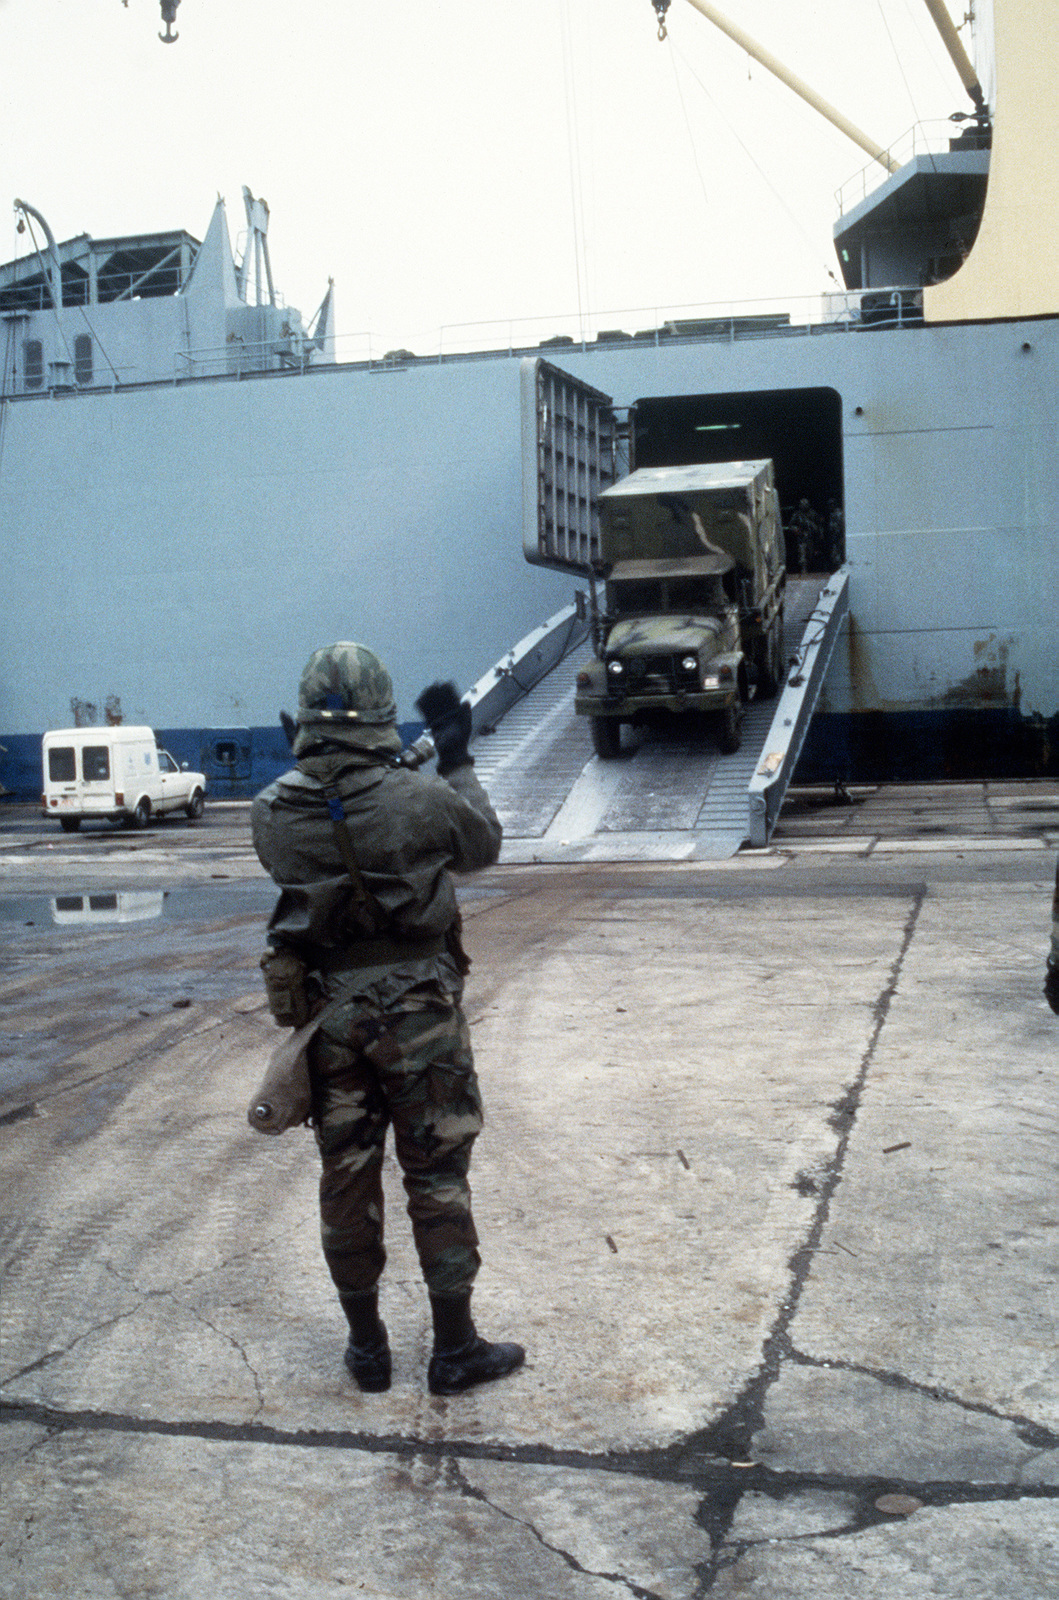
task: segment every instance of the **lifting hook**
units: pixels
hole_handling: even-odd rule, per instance
[[[665,19],[671,0],[652,0],[653,7],[658,17],[658,40],[663,43],[667,36]]]
[[[166,26],[166,32],[159,35],[160,40],[165,43],[170,44],[177,41],[179,34],[172,31],[171,25],[175,21],[176,13],[180,0],[160,0],[162,18]]]

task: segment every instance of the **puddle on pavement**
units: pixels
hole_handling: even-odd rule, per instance
[[[209,921],[244,916],[259,916],[266,922],[276,902],[277,890],[270,882],[227,886],[218,883],[167,890],[68,889],[56,895],[0,895],[0,927],[60,927],[65,930],[79,928],[89,931],[155,922],[172,923]],[[458,897],[461,901],[487,898],[507,892],[497,888],[459,885]]]
[[[277,893],[271,884],[229,886],[213,885],[168,890],[156,889],[145,890],[69,889],[55,895],[0,895],[0,925],[75,928],[91,931],[145,923],[207,921],[242,916],[269,916]]]

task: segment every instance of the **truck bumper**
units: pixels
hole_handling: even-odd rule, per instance
[[[575,696],[575,710],[578,714],[596,717],[610,717],[631,720],[641,713],[651,711],[663,711],[673,713],[692,711],[720,712],[738,702],[739,696],[735,685],[724,689],[660,694],[600,697],[581,694]]]

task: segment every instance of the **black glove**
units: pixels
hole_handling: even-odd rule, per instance
[[[1054,965],[1049,959],[1046,969],[1046,974],[1043,992],[1053,1012],[1059,1015],[1059,966]]]
[[[431,684],[425,689],[415,703],[427,723],[437,751],[439,776],[443,776],[459,767],[474,764],[468,750],[472,731],[472,715],[470,707],[461,699],[454,682]]]

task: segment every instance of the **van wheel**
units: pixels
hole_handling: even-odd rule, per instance
[[[616,719],[605,717],[590,717],[590,725],[592,742],[595,752],[600,759],[614,759],[621,754],[621,723]]]
[[[62,830],[68,833],[73,833],[79,830],[81,823],[81,818],[77,817],[60,817],[59,819]]]
[[[131,826],[139,830],[147,827],[151,818],[151,808],[149,800],[142,798],[137,805],[129,820]]]
[[[202,817],[204,810],[204,799],[203,792],[197,788],[190,797],[185,809],[188,820],[197,821]]]

